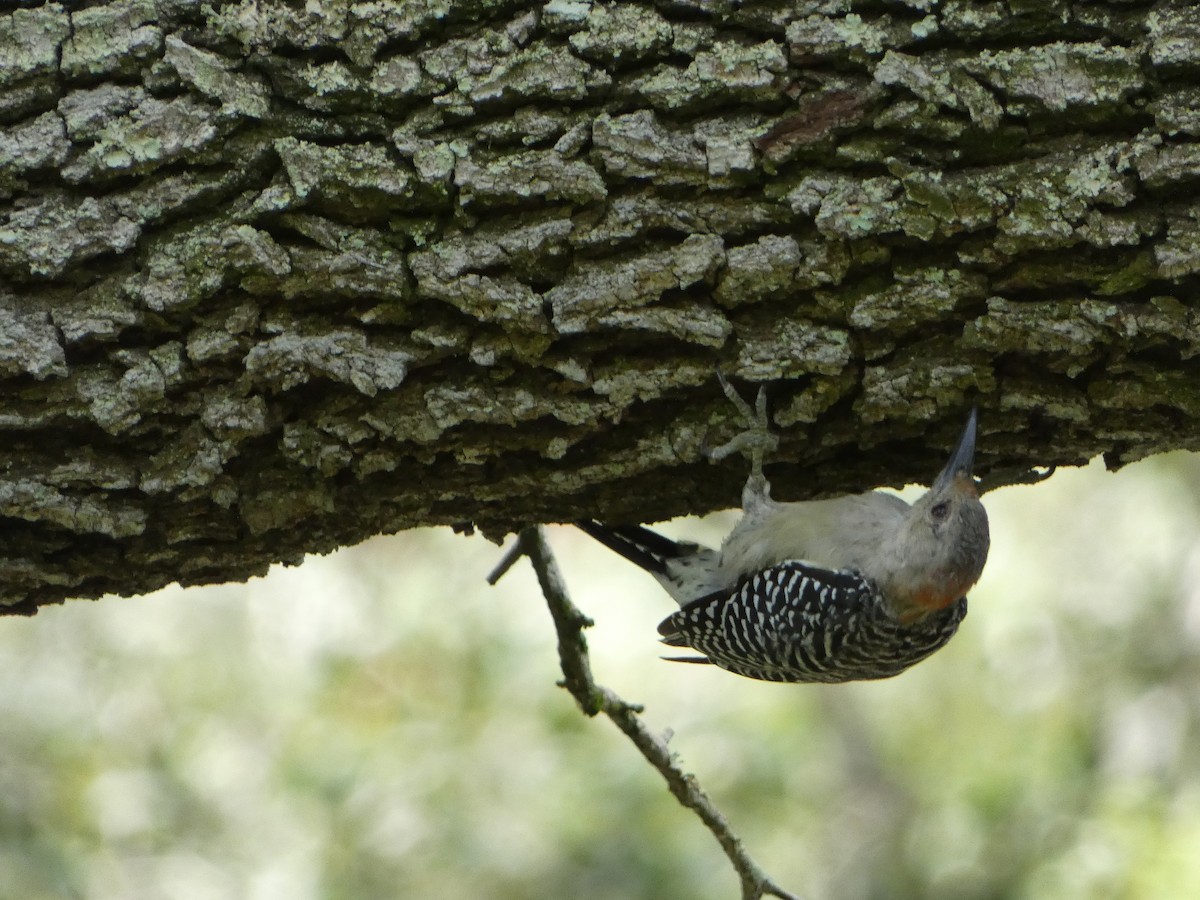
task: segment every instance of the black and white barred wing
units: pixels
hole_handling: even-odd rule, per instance
[[[966,612],[965,598],[915,624],[905,626],[891,615],[874,585],[854,571],[830,571],[800,561],[787,561],[753,574],[730,591],[716,592],[686,605],[659,625],[664,644],[692,648],[706,655],[708,661],[745,677],[782,682],[839,682],[890,677],[913,665],[944,645],[954,633]]]

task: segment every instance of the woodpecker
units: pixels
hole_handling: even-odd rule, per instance
[[[574,523],[603,544],[650,572],[681,607],[658,626],[664,644],[697,650],[701,657],[670,657],[673,661],[711,663],[740,675],[768,681],[833,683],[886,678],[900,673],[947,644],[967,613],[966,593],[980,578],[989,550],[988,522],[973,475],[977,412],[972,409],[957,445],[930,489],[911,505],[894,495],[876,491],[815,501],[776,502],[762,471],[763,453],[777,443],[767,419],[764,392],[759,392],[756,414],[721,376],[722,387],[752,425],[742,436],[709,454],[714,460],[750,446],[753,466],[742,495],[743,514],[718,551],[694,543],[674,541],[642,526],[606,526],[590,519]]]

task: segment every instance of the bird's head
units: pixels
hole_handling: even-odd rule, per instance
[[[895,551],[897,555],[895,577],[888,593],[894,598],[897,613],[903,621],[911,621],[956,602],[978,581],[986,561],[990,542],[988,521],[973,475],[976,428],[976,412],[973,408],[951,457],[928,491],[913,504],[903,525]]]

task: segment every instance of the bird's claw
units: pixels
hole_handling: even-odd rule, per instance
[[[738,411],[746,427],[743,431],[721,446],[705,449],[705,454],[710,461],[720,461],[735,453],[747,453],[751,460],[751,472],[743,491],[743,508],[748,508],[755,503],[769,499],[770,486],[762,471],[764,457],[766,453],[775,451],[780,443],[778,437],[772,430],[768,413],[765,387],[760,387],[753,408],[736,390],[719,369],[716,375],[723,391]]]

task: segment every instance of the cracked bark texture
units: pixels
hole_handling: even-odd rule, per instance
[[[1076,464],[1102,452],[1113,466],[1161,450],[1200,445],[1200,311],[1200,11],[1186,3],[794,0],[743,4],[721,0],[628,3],[414,0],[410,2],[122,0],[81,4],[29,3],[0,16],[0,605],[14,613],[68,597],[246,578],[269,564],[422,524],[474,524],[490,534],[581,515],[642,522],[731,505],[745,466],[705,464],[701,451],[738,427],[713,378],[716,366],[747,382],[769,382],[783,443],[769,472],[783,498],[929,479],[971,403],[981,406],[980,469],[990,485],[1021,479],[1033,465]]]

